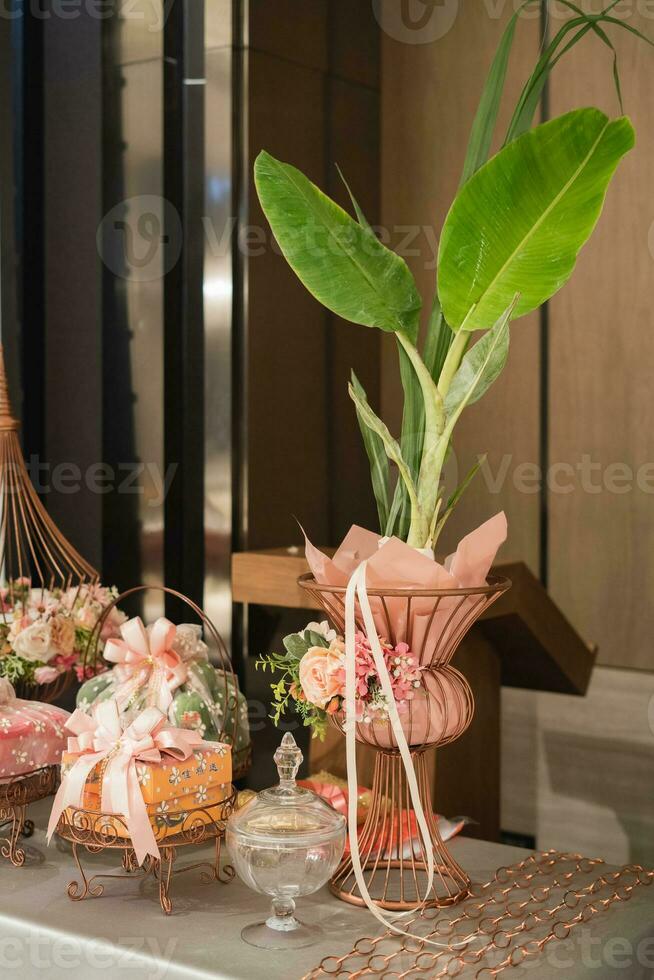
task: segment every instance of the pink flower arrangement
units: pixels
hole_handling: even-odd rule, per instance
[[[273,719],[277,725],[291,702],[314,734],[324,738],[328,717],[344,710],[345,696],[345,642],[323,623],[310,623],[304,631],[287,636],[284,640],[286,651],[283,655],[275,654],[262,658],[257,663],[257,667],[283,673],[282,678],[271,685],[273,693]],[[355,708],[357,721],[370,722],[388,715],[388,704],[384,695],[370,645],[365,635],[359,631],[355,638]],[[421,667],[406,643],[393,644],[380,637],[381,647],[398,711],[405,711],[421,684]]]
[[[0,676],[6,676],[12,682],[20,681],[37,684],[52,683],[60,673],[74,670],[80,682],[105,669],[99,657],[85,663],[88,645],[99,618],[105,609],[117,596],[116,590],[98,585],[71,586],[68,590],[33,588],[28,578],[13,580],[11,587],[0,590],[1,613],[0,630]],[[96,652],[100,653],[107,639],[119,635],[119,628],[126,618],[120,610],[113,608],[105,620]]]

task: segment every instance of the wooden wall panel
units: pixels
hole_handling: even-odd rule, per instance
[[[248,328],[248,472],[249,545],[256,547],[276,546],[283,541],[296,540],[298,533],[293,514],[299,517],[317,540],[326,540],[328,528],[328,471],[323,447],[327,425],[324,375],[327,314],[305,289],[271,243],[271,233],[261,211],[250,170],[250,223],[253,235],[265,235],[266,248],[254,247],[248,262],[249,295]],[[325,182],[325,120],[323,75],[313,69],[262,53],[250,53],[250,106],[249,139],[251,163],[262,148],[297,166],[322,187]]]
[[[470,128],[490,62],[513,5],[506,4],[498,19],[474,3],[462,4],[450,30],[433,43],[413,44],[383,34],[382,85],[384,112],[382,130],[382,220],[395,247],[413,229],[422,229],[409,247],[420,252],[407,256],[427,308],[433,295],[437,236],[458,186]],[[467,411],[457,427],[455,445],[458,474],[461,479],[481,452],[489,451],[488,468],[468,490],[442,539],[443,549],[449,549],[462,535],[504,507],[510,522],[510,538],[502,556],[525,560],[537,574],[539,561],[539,492],[521,493],[512,482],[521,465],[539,462],[539,323],[536,314],[519,321],[513,329],[510,361],[500,381],[481,403]],[[507,89],[507,104],[512,108],[521,85],[537,58],[539,23],[530,17],[520,24]],[[384,339],[382,367],[383,413],[393,432],[400,431],[401,395],[394,341]],[[450,483],[456,475],[451,465],[447,472]],[[492,492],[499,474],[498,492]],[[500,133],[507,121],[501,118]]]
[[[591,243],[581,253],[573,279],[552,301],[550,309],[550,458],[564,492],[554,489],[549,492],[550,530],[549,544],[550,586],[553,596],[583,635],[599,643],[599,660],[606,664],[653,669],[654,595],[654,433],[651,425],[654,366],[654,311],[651,307],[654,234],[651,175],[654,164],[654,102],[651,97],[654,74],[654,51],[627,32],[611,31],[619,54],[625,106],[637,129],[637,147],[622,165],[608,194],[605,210]],[[583,56],[563,62],[551,80],[551,112],[557,114],[575,106],[594,104],[615,116],[619,111],[612,83],[610,58],[604,48],[587,40]],[[654,35],[654,21],[628,4],[628,24]]]
[[[619,864],[636,861],[650,867],[654,864],[654,739],[654,674],[607,668],[596,668],[586,698],[504,688],[502,703],[502,828],[535,837],[538,849],[560,848],[603,857],[609,862]]]
[[[354,408],[347,391],[351,369],[355,370],[373,406],[379,406],[380,388],[380,332],[346,322],[334,316],[328,316],[327,348],[329,360],[328,408],[330,471],[348,474],[346,479],[332,480],[329,491],[329,515],[328,540],[336,546],[354,523],[375,529],[379,523],[371,485],[369,465],[360,435]],[[379,90],[331,76],[329,83],[329,158],[326,191],[351,214],[353,210],[349,197],[336,169],[338,163],[369,221],[374,224],[379,220],[379,180],[370,180],[371,160],[379,160]]]

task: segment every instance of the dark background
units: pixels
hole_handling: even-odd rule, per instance
[[[45,506],[75,547],[120,589],[163,582],[203,604],[228,640],[249,695],[267,702],[267,685],[248,671],[245,653],[268,649],[296,624],[296,617],[273,609],[232,610],[229,592],[230,551],[300,542],[299,520],[316,543],[336,542],[353,521],[376,524],[368,468],[345,385],[354,366],[374,406],[379,401],[379,343],[376,331],[352,331],[313,302],[275,251],[253,191],[251,166],[260,147],[298,166],[345,206],[349,202],[334,165],[340,163],[371,223],[379,220],[379,31],[370,4],[346,2],[213,2],[174,0],[164,24],[141,4],[142,17],[124,18],[108,3],[100,16],[82,4],[68,20],[49,4],[14,6],[12,18],[0,19],[2,162],[2,337],[15,410],[21,417],[25,457],[42,465]],[[146,468],[175,472],[164,503],[158,499]],[[85,484],[98,462],[111,467],[101,494]],[[151,593],[143,610],[149,617],[163,611],[163,599]],[[179,619],[190,617],[169,601],[166,612]],[[249,255],[243,245],[263,238],[266,244]],[[70,464],[82,479],[62,476],[61,464]]]

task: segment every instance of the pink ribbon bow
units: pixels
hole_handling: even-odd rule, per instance
[[[124,817],[138,863],[142,863],[148,854],[158,859],[160,855],[138,780],[136,761],[159,764],[165,755],[183,761],[190,757],[196,747],[204,744],[199,733],[170,727],[163,713],[154,707],[146,709],[126,728],[115,700],[108,700],[97,705],[92,717],[77,709],[65,725],[74,735],[68,739],[68,753],[78,757],[69,771],[63,776],[61,785],[54,799],[47,835],[49,841],[66,807],[82,808],[86,780],[98,763],[107,760],[101,787],[101,811]]]
[[[173,698],[173,692],[188,679],[188,667],[172,648],[176,635],[176,626],[164,618],[158,618],[148,634],[140,617],[135,617],[121,626],[122,640],[111,639],[107,642],[103,655],[106,660],[116,664],[114,672],[118,682],[114,695],[121,710],[127,705],[135,693],[146,684],[148,689],[146,707],[156,707],[166,714]]]

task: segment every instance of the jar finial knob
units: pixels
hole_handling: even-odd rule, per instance
[[[303,755],[291,733],[288,732],[284,734],[281,744],[277,749],[274,756],[274,760],[277,766],[280,780],[280,786],[284,788],[292,788],[295,783],[295,779],[300,766],[303,760]]]

